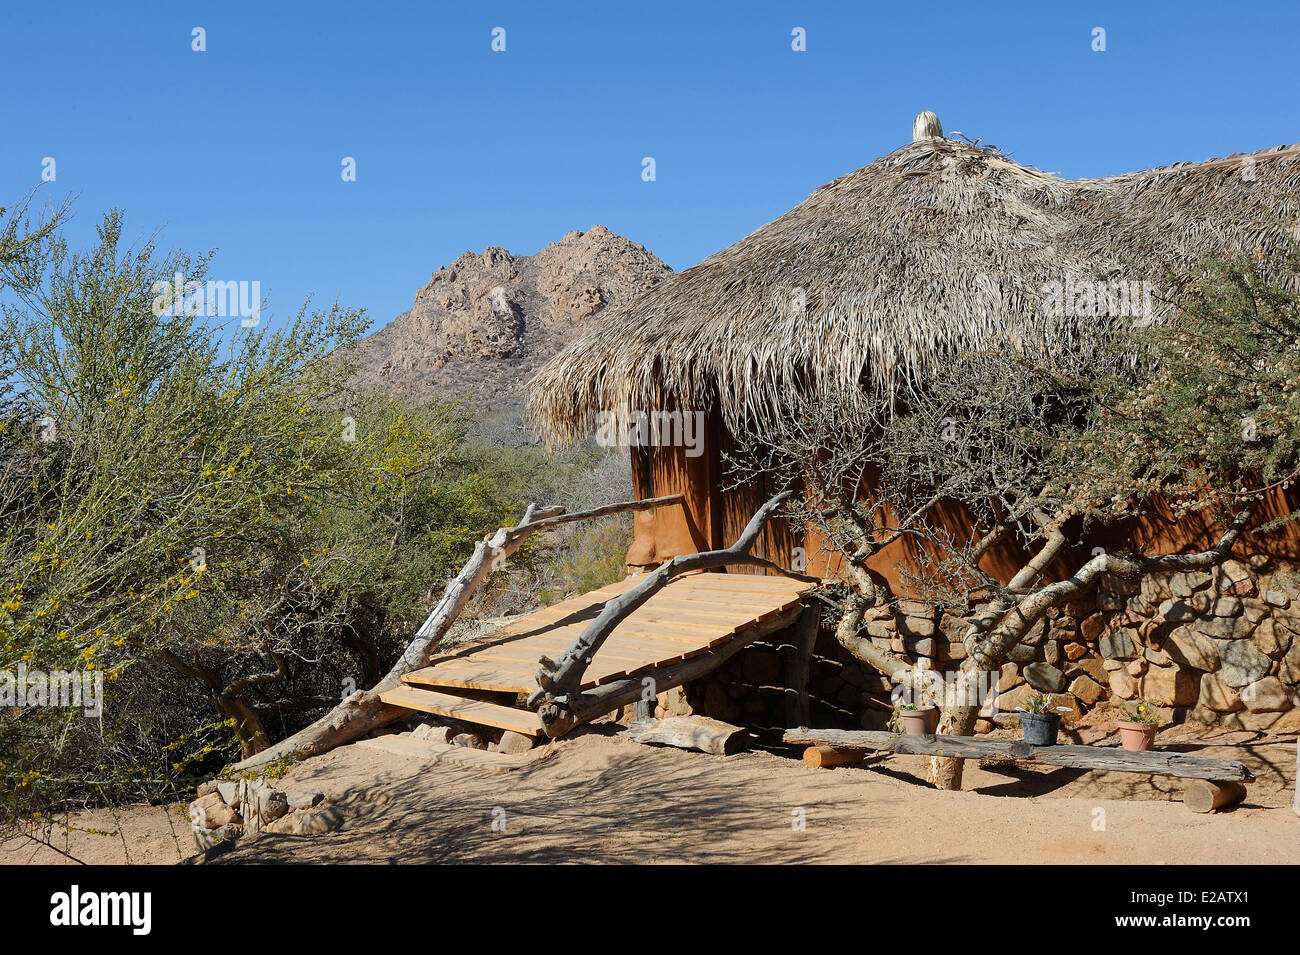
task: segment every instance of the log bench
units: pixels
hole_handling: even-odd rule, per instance
[[[1252,771],[1239,761],[1160,750],[1130,751],[1119,748],[1081,745],[1034,746],[1019,738],[1014,740],[934,735],[901,735],[886,731],[811,729],[801,727],[784,732],[785,743],[808,746],[804,760],[811,766],[843,765],[859,761],[872,752],[977,759],[989,758],[1041,763],[1072,768],[1165,775],[1193,780],[1184,793],[1184,803],[1195,812],[1209,812],[1239,803],[1246,794],[1244,783],[1255,780]]]

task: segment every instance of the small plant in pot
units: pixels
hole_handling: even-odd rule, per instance
[[[1132,751],[1144,751],[1151,750],[1161,718],[1154,704],[1144,698],[1140,698],[1130,707],[1122,703],[1120,709],[1124,719],[1116,721],[1122,748]]]
[[[1027,699],[1019,710],[1024,740],[1032,745],[1047,746],[1056,744],[1062,713],[1068,711],[1066,707],[1051,707],[1052,695],[1043,693],[1039,693]]]
[[[913,703],[900,703],[896,705],[889,725],[891,730],[907,735],[924,735],[933,734],[937,727],[939,712],[935,706],[923,702],[920,706]]]

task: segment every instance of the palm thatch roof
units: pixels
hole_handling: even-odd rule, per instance
[[[528,387],[529,408],[549,442],[560,443],[589,436],[600,412],[671,407],[700,411],[718,404],[732,433],[761,425],[791,393],[810,396],[846,385],[883,400],[955,351],[1011,347],[1041,356],[1088,345],[1117,320],[1134,320],[1133,297],[1115,296],[1136,281],[1155,282],[1172,273],[1189,274],[1203,257],[1279,245],[1300,220],[1300,144],[1097,179],[1067,180],[1013,161],[993,148],[942,138],[937,118],[921,114],[913,142],[818,189],[794,209],[597,321],[539,371]],[[1094,299],[1069,307],[1079,280],[1100,289]]]

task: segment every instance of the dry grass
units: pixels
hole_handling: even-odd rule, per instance
[[[529,386],[529,409],[549,442],[562,444],[592,433],[597,413],[622,407],[706,409],[716,404],[733,434],[778,415],[784,394],[814,397],[845,386],[871,400],[891,399],[924,371],[954,352],[1001,347],[1044,356],[1085,347],[1126,315],[1062,317],[1044,307],[1047,284],[1075,277],[1098,281],[1152,281],[1190,273],[1204,256],[1273,247],[1285,240],[1300,215],[1300,145],[1192,164],[1181,164],[1101,179],[1067,180],[1015,162],[990,147],[927,137],[819,188],[800,205],[741,240],[604,316],[540,370]]]

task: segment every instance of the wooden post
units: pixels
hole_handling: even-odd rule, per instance
[[[1213,782],[1205,780],[1196,780],[1186,787],[1183,801],[1188,808],[1195,812],[1206,813],[1234,805],[1242,801],[1246,794],[1246,786],[1236,782]]]
[[[820,626],[820,605],[813,604],[806,607],[797,624],[791,630],[791,640],[781,646],[785,664],[785,711],[787,728],[807,726],[810,722],[810,713],[808,689],[810,661]]]

